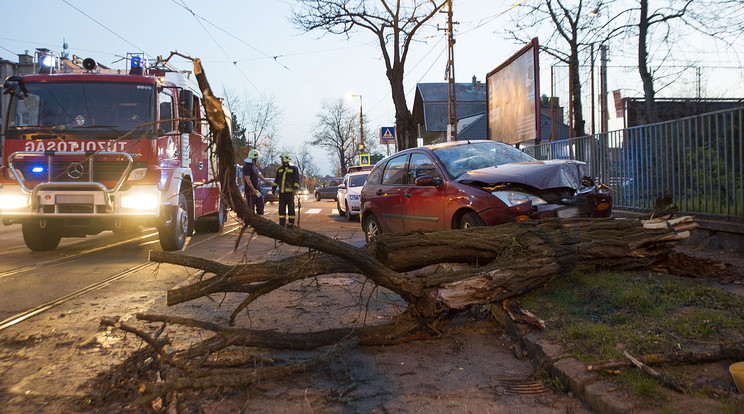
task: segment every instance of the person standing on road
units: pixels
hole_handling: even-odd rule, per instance
[[[244,183],[245,198],[252,212],[262,217],[264,213],[264,199],[259,187],[259,180],[263,178],[257,167],[256,162],[260,154],[256,149],[251,149],[242,168],[245,185]]]
[[[295,192],[299,190],[299,174],[297,166],[291,163],[291,157],[287,152],[280,155],[281,165],[277,171],[276,177],[272,187],[272,192],[276,194],[277,187],[278,189],[279,204],[278,208],[279,218],[279,224],[282,226],[293,227],[295,222],[295,213],[294,196]]]

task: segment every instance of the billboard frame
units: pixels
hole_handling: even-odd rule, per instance
[[[538,38],[534,37],[530,42],[517,52],[486,75],[486,109],[487,139],[493,140],[492,135],[490,118],[491,114],[489,78],[509,66],[522,56],[527,54],[531,51],[533,54],[534,86],[534,90],[535,134],[535,145],[541,144],[541,116],[540,97],[539,93],[540,89],[539,66],[539,45]]]

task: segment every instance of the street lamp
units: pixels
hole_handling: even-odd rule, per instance
[[[360,139],[359,148],[360,152],[365,150],[364,149],[364,141],[363,120],[363,112],[362,99],[362,95],[358,95],[352,94],[349,96],[354,97],[359,97],[360,99]]]

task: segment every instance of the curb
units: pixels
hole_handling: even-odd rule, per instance
[[[544,333],[524,324],[513,321],[502,307],[494,304],[489,309],[495,320],[506,329],[509,334],[516,338],[531,360],[539,365],[544,364],[553,377],[561,380],[568,385],[572,392],[593,410],[601,414],[622,414],[632,412],[638,408],[632,399],[619,389],[617,385],[595,372],[586,371],[586,364],[570,356],[566,349],[550,341]]]

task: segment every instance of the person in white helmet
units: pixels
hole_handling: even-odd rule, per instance
[[[295,213],[294,196],[295,192],[299,190],[299,174],[297,166],[291,163],[291,156],[287,153],[283,153],[280,157],[282,164],[278,169],[276,177],[272,187],[272,192],[277,194],[278,187],[279,205],[278,209],[279,217],[279,224],[282,226],[293,227],[295,222]]]
[[[259,186],[259,180],[265,180],[257,168],[256,161],[260,154],[256,149],[251,149],[245,159],[245,163],[242,168],[245,183],[244,188],[246,201],[248,202],[249,206],[257,215],[262,216],[264,213],[264,199]]]

